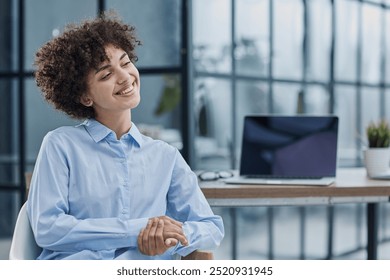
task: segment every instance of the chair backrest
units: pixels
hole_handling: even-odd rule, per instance
[[[10,249],[9,258],[11,260],[32,260],[37,258],[42,250],[36,243],[35,240],[26,211],[27,204],[25,203],[20,210],[16,223]]]
[[[25,198],[27,201],[30,185],[32,176],[32,172],[26,172],[25,175],[25,180],[26,194]]]

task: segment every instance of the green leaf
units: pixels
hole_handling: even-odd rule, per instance
[[[180,86],[179,79],[175,77],[166,77],[166,85],[163,90],[158,104],[156,109],[155,110],[155,115],[159,116],[165,113],[167,113],[175,109],[178,104],[180,103],[181,99],[181,91]]]
[[[379,147],[389,147],[390,143],[390,128],[388,123],[386,120],[382,120],[377,123],[371,122],[367,128],[366,127],[366,132],[370,148]]]

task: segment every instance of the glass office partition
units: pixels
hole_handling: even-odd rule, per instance
[[[305,257],[309,259],[322,259],[326,258],[327,253],[327,243],[323,242],[319,243],[318,240],[328,240],[327,231],[329,227],[327,214],[327,206],[320,206],[310,207],[310,206],[305,208],[307,209],[305,217],[306,219],[305,224],[306,226],[303,233],[305,237],[301,245],[304,249]]]
[[[344,86],[340,85],[335,87],[335,106],[334,111],[337,116],[339,116],[339,125],[338,152],[338,156],[341,160],[340,163],[343,164],[343,160],[346,165],[351,165],[359,155],[357,148],[357,141],[360,141],[362,136],[360,134],[357,129],[357,117],[358,113],[356,103],[357,105],[356,88],[349,86]]]
[[[361,132],[365,137],[365,131],[370,122],[376,122],[381,119],[381,114],[380,110],[374,110],[371,108],[380,108],[381,102],[381,96],[379,89],[376,88],[364,87],[362,89],[362,100],[361,119],[362,117],[361,126]],[[362,148],[366,148],[365,146]]]
[[[307,114],[316,115],[325,115],[329,114],[329,110],[331,106],[330,101],[330,97],[329,92],[327,87],[322,85],[307,85],[305,89],[304,103],[305,111]]]
[[[52,0],[48,1],[44,0],[25,0],[25,63],[25,70],[32,70],[35,54],[39,47],[52,38],[59,35],[63,30],[65,25],[71,23],[78,22],[85,19],[94,17],[97,12],[97,0],[83,0],[85,1],[71,0],[66,1],[58,0]]]
[[[0,242],[5,242],[6,238],[12,235],[19,208],[20,195],[16,192],[12,192],[8,191],[0,190],[0,214],[1,212],[0,219]],[[6,255],[8,256],[7,252],[2,252],[2,255]],[[7,247],[3,245],[2,248]]]
[[[17,155],[18,149],[17,141],[19,131],[15,130],[17,119],[15,119],[17,112],[17,99],[18,85],[16,79],[0,79],[0,129],[1,138],[0,145],[0,161],[1,165],[0,170],[0,181],[9,183],[17,181],[18,175],[16,168],[19,159]]]
[[[231,31],[230,27],[232,23],[231,12],[231,0],[216,0],[212,1],[206,0],[197,0],[192,2],[192,16],[193,20],[192,24],[193,40],[192,42],[194,65],[197,71],[224,73],[228,73],[232,71],[231,42]]]
[[[294,115],[302,112],[303,102],[303,92],[301,84],[285,83],[273,83],[273,100],[274,104],[273,109],[273,113],[277,114],[286,115]]]
[[[386,119],[390,120],[390,89],[386,89],[384,93],[384,103],[383,101],[385,109],[384,115]]]
[[[267,259],[269,251],[269,240],[267,218],[268,214],[267,208],[263,207],[243,207],[237,209],[236,217],[237,229],[237,233],[240,237],[237,242],[238,252],[240,259]],[[231,225],[228,222],[227,226]],[[291,228],[288,232],[290,233]]]
[[[268,76],[270,59],[269,54],[270,43],[269,38],[270,34],[269,29],[269,23],[270,19],[269,12],[269,1],[265,0],[241,0],[236,2],[236,22],[235,45],[235,50],[236,70],[238,75],[244,75],[260,77],[264,77]]]
[[[0,213],[4,214],[0,216],[0,238],[8,235],[12,233],[14,220],[16,214],[15,207],[18,201],[18,197],[16,193],[19,180],[20,171],[18,167],[20,162],[18,140],[19,142],[19,130],[17,130],[18,114],[18,86],[17,79],[11,78],[0,78],[0,147],[0,185],[2,186],[0,194]]]
[[[0,6],[0,17],[1,21],[0,28],[0,73],[5,72],[16,71],[19,61],[18,53],[19,49],[17,31],[19,27],[17,18],[16,13],[19,5],[18,1],[1,1]]]
[[[180,62],[181,54],[180,50],[181,46],[181,24],[179,24],[181,20],[181,0],[166,0],[162,1],[148,0],[138,1],[140,0],[107,0],[106,5],[107,10],[113,9],[118,12],[125,22],[135,26],[137,34],[143,45],[136,49],[139,59],[137,66],[141,68],[148,67],[165,67],[180,66]]]
[[[385,16],[384,14],[385,19],[384,28],[385,31],[383,32],[384,36],[384,46],[382,46],[382,50],[386,50],[384,53],[386,54],[383,62],[385,63],[384,69],[385,79],[386,84],[389,85],[390,83],[390,56],[388,52],[388,51],[390,47],[390,31],[389,33],[390,27],[390,9],[384,11]]]
[[[329,81],[330,69],[330,60],[329,60],[331,48],[332,24],[332,13],[330,0],[318,0],[316,1],[306,1],[307,9],[308,23],[306,27],[308,44],[307,55],[307,76],[308,80],[317,80],[326,82]]]
[[[358,68],[357,59],[358,38],[359,22],[359,3],[356,1],[340,0],[335,2],[335,20],[336,24],[335,45],[335,79],[337,80],[356,81]],[[348,14],[348,16],[344,15]]]
[[[364,248],[366,245],[366,216],[364,215],[367,205],[342,204],[344,205],[338,205],[335,213],[334,230],[334,255],[340,255],[344,252],[347,252],[352,250],[356,250],[356,248]]]
[[[197,159],[196,169],[208,169],[229,168],[230,164],[230,148],[232,141],[232,104],[231,85],[230,81],[226,79],[206,78],[199,78],[195,80],[194,103],[195,139],[195,148]]]
[[[382,10],[379,6],[375,6],[367,4],[362,5],[362,55],[361,76],[363,82],[374,83],[378,84],[381,80],[381,50],[382,18]]]
[[[302,58],[303,52],[302,52],[304,28],[303,13],[304,13],[302,1],[298,0],[275,0],[277,1],[272,1],[274,6],[273,18],[274,32],[274,47],[273,52],[274,74],[277,78],[294,79],[302,79],[303,75],[303,62]]]
[[[273,228],[273,246],[274,254],[279,256],[284,259],[291,259],[295,255],[299,254],[300,243],[295,240],[299,240],[300,231],[299,222],[299,207],[273,207],[273,217],[275,221],[280,220],[290,215],[290,219],[289,220],[293,223],[274,223]],[[284,249],[288,247],[288,250]]]

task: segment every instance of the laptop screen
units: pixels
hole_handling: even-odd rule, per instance
[[[240,168],[240,175],[249,175],[257,177],[287,177],[291,178],[306,177],[332,177],[336,176],[337,156],[338,118],[334,116],[246,116],[244,122],[243,138]]]

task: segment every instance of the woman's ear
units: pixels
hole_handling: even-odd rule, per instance
[[[86,95],[82,95],[80,98],[80,103],[87,107],[91,107],[93,105],[93,101]]]

